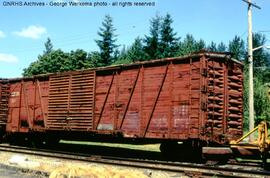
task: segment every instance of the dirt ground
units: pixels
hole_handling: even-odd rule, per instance
[[[0,152],[0,178],[15,177],[13,178],[25,177],[29,178],[38,177],[62,178],[68,177],[99,178],[166,178],[187,177],[180,174],[159,171],[155,171],[146,169],[132,169],[125,167],[115,166],[100,164],[92,163],[88,163],[76,161],[65,160],[54,158],[42,157],[30,155],[25,155],[6,152]],[[36,171],[47,172],[47,175],[41,174],[36,172],[22,171],[14,170],[14,167],[25,170],[32,170]],[[10,166],[13,169],[9,169]]]

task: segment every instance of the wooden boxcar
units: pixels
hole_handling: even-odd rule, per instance
[[[180,141],[195,140],[221,144],[227,143],[231,139],[237,138],[242,135],[243,121],[243,67],[241,63],[231,58],[229,54],[219,53],[202,52],[186,56],[148,61],[131,64],[84,70],[35,76],[30,78],[23,78],[2,80],[0,86],[0,127],[7,133],[61,133],[61,135],[72,135],[71,133],[81,134],[82,137],[92,137],[96,135],[109,135],[123,138],[161,140],[175,140]]]

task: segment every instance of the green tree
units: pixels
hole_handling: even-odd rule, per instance
[[[123,64],[128,64],[134,62],[128,57],[128,53],[130,52],[127,52],[131,49],[127,49],[126,46],[123,46],[120,52],[119,53],[117,60],[113,63],[114,65]]]
[[[270,58],[270,54],[265,51],[264,52],[263,48],[257,50],[253,52],[254,74],[254,80],[253,78],[254,84],[254,103],[255,117],[255,121],[257,124],[262,120],[266,119],[266,120],[270,121],[270,101],[267,93],[268,89],[269,89],[267,85],[270,80],[270,73],[268,68],[269,64],[268,62]],[[248,68],[247,55],[245,59],[244,74],[244,104],[245,122],[247,127],[248,119],[248,114],[249,110],[248,103],[248,90],[249,92],[248,83],[249,76],[248,73]],[[266,40],[264,35],[263,35],[259,33],[255,33],[254,35],[253,33],[253,48],[254,48],[265,45]],[[247,54],[247,52],[244,53]]]
[[[48,39],[45,43],[45,49],[42,55],[39,55],[37,60],[31,63],[27,68],[23,69],[23,76],[30,76],[34,75],[50,73],[66,71],[73,70],[84,69],[97,66],[97,62],[91,58],[93,57],[89,55],[84,50],[78,49],[69,53],[68,52],[64,52],[60,49],[56,50],[53,50],[53,47],[50,39],[48,37]],[[98,58],[94,58],[99,60],[100,62],[100,57]]]
[[[179,49],[177,53],[177,55],[181,56],[196,52],[197,52],[205,48],[205,43],[202,39],[197,42],[194,37],[190,34],[187,34],[184,39],[182,43],[181,41],[179,44]]]
[[[179,48],[178,43],[179,45],[179,38],[176,37],[177,33],[175,33],[172,27],[173,20],[171,16],[169,14],[165,14],[167,15],[163,18],[161,25],[160,36],[160,54],[162,58],[167,57],[171,57],[175,56],[178,48]]]
[[[257,125],[260,121],[264,120],[266,120],[270,121],[270,101],[268,95],[268,86],[263,83],[262,78],[257,77],[255,78],[254,87],[254,91],[255,89],[254,96],[255,99],[254,106],[256,118],[256,121]]]
[[[41,74],[59,72],[75,70],[85,69],[98,66],[96,61],[100,60],[100,57],[98,53],[99,58],[94,58],[94,57],[90,55],[90,56],[84,51],[80,49],[79,49],[75,51],[71,51],[70,53],[64,52],[62,50],[58,49],[51,52],[49,54],[43,55],[38,56],[38,57],[37,61],[31,63],[29,67],[24,69],[23,75],[25,76],[29,76]]]
[[[232,41],[229,42],[229,46],[228,48],[229,52],[233,53],[232,54],[232,57],[236,59],[241,60],[245,59],[246,55],[245,44],[243,40],[239,36],[235,36]]]
[[[253,53],[254,75],[254,105],[256,120],[257,124],[260,120],[267,119],[270,121],[270,103],[269,98],[267,93],[268,91],[268,87],[267,85],[270,80],[269,75],[269,69],[270,63],[269,65],[270,54],[262,48],[261,49],[255,50]],[[264,35],[260,33],[254,33],[253,36],[253,49],[257,47],[263,46],[265,45],[267,40],[266,39],[265,35]]]
[[[53,45],[50,38],[47,38],[47,40],[44,45],[45,45],[45,49],[43,53],[45,55],[46,55],[52,52],[53,50]]]
[[[161,54],[159,50],[160,50],[160,31],[161,19],[162,19],[160,16],[156,15],[155,17],[150,20],[150,34],[149,36],[145,36],[144,43],[145,43],[144,50],[146,54],[148,59],[155,59],[160,58]]]
[[[110,65],[113,61],[113,55],[115,51],[118,46],[115,44],[116,40],[116,36],[114,33],[116,30],[113,25],[113,20],[111,16],[107,15],[106,15],[103,22],[102,23],[102,27],[100,27],[98,34],[99,35],[101,39],[99,40],[95,40],[100,50],[100,56],[101,61],[97,63],[103,66]]]
[[[222,42],[218,44],[217,47],[217,51],[220,52],[226,52],[227,48],[225,44]]]
[[[261,75],[257,75],[255,76],[254,77],[254,101],[255,121],[257,125],[260,121],[267,119],[266,120],[270,121],[270,100],[268,96],[268,92],[269,88],[263,80],[263,76]],[[248,126],[248,119],[249,113],[248,115],[249,110],[248,101],[248,93],[249,89],[248,80],[249,76],[248,75],[248,70],[245,70],[244,91],[244,104],[245,128],[249,127]]]
[[[40,74],[50,73],[59,72],[65,71],[70,69],[70,67],[65,65],[67,63],[69,56],[69,54],[62,51],[63,50],[57,49],[59,50],[55,50],[46,55],[42,55],[38,56],[38,60],[34,62],[31,63],[29,67],[24,69],[23,72],[23,76],[30,76]]]
[[[260,48],[262,49],[255,50],[253,53],[253,59],[254,67],[265,67],[270,65],[269,63],[270,61],[270,57],[269,53],[264,50],[264,48]],[[267,40],[266,39],[265,35],[264,35],[260,33],[254,33],[253,36],[253,48],[260,47],[265,45]]]
[[[22,75],[25,77],[29,77],[33,75],[36,75],[44,73],[41,69],[40,63],[36,61],[35,61],[31,63],[28,67],[23,69],[23,71]]]
[[[127,59],[128,57],[131,61],[135,62],[136,61],[142,61],[146,60],[146,55],[143,49],[143,46],[142,39],[141,39],[138,37],[137,37],[134,42],[128,50],[127,53]]]
[[[94,52],[90,52],[88,55],[88,60],[90,64],[90,67],[98,67],[103,66],[103,63],[101,63],[102,60],[99,52],[97,51],[92,51]]]
[[[147,59],[147,57],[144,51],[142,40],[138,37],[137,37],[134,42],[131,46],[127,48],[124,46],[121,51],[117,60],[114,64],[126,64],[138,61],[143,61]]]
[[[262,74],[262,79],[264,84],[269,84],[270,87],[270,69],[268,66],[266,69],[265,67],[265,71],[264,69],[262,73],[261,76]]]
[[[205,41],[202,39],[200,39],[200,40],[196,42],[195,46],[195,50],[199,51],[205,49],[206,47]]]
[[[213,52],[217,52],[217,47],[216,43],[212,41],[208,47],[207,47],[209,51]]]
[[[64,62],[67,62],[63,65],[62,69],[63,67],[65,71],[70,70],[76,70],[89,68],[94,66],[93,65],[88,57],[88,53],[81,49],[77,49],[76,51],[70,51],[68,59]]]

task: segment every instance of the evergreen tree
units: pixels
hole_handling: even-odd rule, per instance
[[[102,60],[99,52],[95,51],[91,52],[88,54],[88,60],[90,63],[90,67],[98,67],[103,65],[101,62]]]
[[[186,55],[191,53],[196,52],[198,51],[198,47],[197,43],[198,44],[194,38],[191,34],[187,34],[183,41],[179,43],[179,49],[177,55],[181,56]]]
[[[143,48],[142,38],[141,40],[139,37],[137,37],[134,42],[131,46],[132,47],[127,48],[124,46],[121,51],[117,60],[114,64],[125,64],[134,62],[139,61],[143,61],[147,58]]]
[[[265,119],[269,121],[270,115],[270,109],[269,104],[270,106],[270,100],[267,93],[269,89],[267,85],[267,84],[270,80],[269,79],[270,73],[268,69],[267,71],[268,64],[269,66],[268,60],[269,62],[270,57],[269,53],[268,53],[261,48],[257,50],[253,51],[254,77],[253,75],[254,87],[254,99],[255,121],[257,125],[261,120],[265,120]],[[245,123],[247,127],[248,119],[248,113],[249,109],[248,104],[248,85],[249,78],[248,67],[248,59],[247,52],[243,52],[243,57],[245,57],[244,76],[244,103]],[[259,33],[255,33],[254,35],[253,33],[253,49],[264,45],[266,41],[265,36]],[[240,40],[233,40],[239,42],[235,44],[239,44]],[[235,45],[238,46],[242,46],[240,45]],[[240,44],[243,43],[242,41]],[[241,48],[243,51],[242,47]]]
[[[243,40],[238,36],[235,36],[232,41],[229,42],[229,46],[228,51],[232,53],[232,57],[239,60],[243,60],[245,57],[246,52],[245,49],[245,44]]]
[[[172,27],[173,20],[169,14],[167,14],[163,19],[161,26],[160,35],[160,54],[162,58],[167,57],[171,57],[175,56],[178,48],[179,38],[176,37],[177,33],[175,33]]]
[[[53,50],[53,45],[50,38],[47,38],[47,40],[44,45],[45,45],[45,51],[42,53],[46,55],[52,52]]]
[[[157,15],[155,16],[157,17],[152,18],[150,22],[150,34],[149,36],[145,36],[144,43],[145,41],[145,45],[144,50],[146,54],[148,59],[155,59],[160,58],[161,54],[159,50],[160,50],[160,33],[161,17]]]
[[[270,57],[269,53],[268,53],[263,49],[265,48],[260,48],[262,49],[255,50],[253,53],[253,57],[254,67],[265,67],[270,65]],[[266,39],[265,35],[264,35],[260,33],[254,33],[253,36],[253,49],[257,47],[264,46],[267,40]]]
[[[269,108],[270,103],[270,99],[268,95],[269,88],[265,82],[264,79],[264,71],[259,71],[261,72],[254,73],[254,79],[253,77],[254,85],[254,101],[255,121],[258,125],[260,121],[265,120],[270,121],[270,106]],[[245,66],[244,75],[244,111],[245,121],[244,119],[245,128],[248,128],[248,124],[249,108],[248,104],[249,90],[249,84],[248,86],[249,77],[248,73],[247,66]]]
[[[217,49],[218,52],[226,52],[227,48],[225,44],[222,42],[218,44]]]
[[[208,47],[208,50],[212,52],[217,52],[217,47],[216,43],[212,41]]]
[[[127,46],[123,46],[120,52],[119,51],[119,55],[117,59],[113,64],[117,65],[120,64],[128,64],[133,62],[128,56],[128,51],[130,50],[125,47]]]
[[[269,86],[269,90],[270,88],[270,69],[268,66],[262,73],[262,79],[264,84]]]
[[[200,39],[197,43],[196,41],[195,50],[198,51],[205,49],[206,45],[204,40],[202,39]]]
[[[114,54],[115,50],[118,46],[115,44],[116,40],[115,37],[116,37],[114,33],[116,29],[113,26],[113,18],[108,15],[106,15],[104,20],[102,23],[102,27],[100,27],[98,34],[99,35],[101,39],[99,40],[95,40],[100,50],[100,53],[101,61],[99,62],[98,63],[103,66],[110,65],[113,61],[113,57],[112,55]]]
[[[146,54],[144,53],[142,39],[141,39],[137,37],[134,42],[129,49],[127,53],[128,54],[127,59],[128,57],[131,61],[135,62],[136,61],[144,61],[146,58]]]

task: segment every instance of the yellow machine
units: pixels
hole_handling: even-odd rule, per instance
[[[258,158],[262,159],[264,165],[268,164],[267,163],[267,158],[269,157],[270,143],[270,139],[268,133],[268,126],[266,121],[262,121],[259,125],[245,135],[239,139],[235,141],[230,141],[231,148],[233,152],[236,157],[249,158],[254,159],[252,158],[258,159]],[[250,136],[250,135],[255,133],[256,132],[258,133],[257,138],[255,141],[249,142],[245,140]]]

